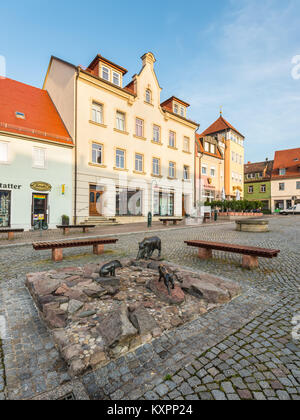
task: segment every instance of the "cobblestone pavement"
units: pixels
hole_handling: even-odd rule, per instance
[[[162,240],[164,257],[172,262],[197,270],[213,273],[239,282],[243,290],[243,295],[219,309],[210,312],[189,324],[175,330],[96,371],[79,378],[91,399],[283,399],[300,399],[300,342],[292,338],[293,318],[300,314],[300,217],[293,217],[270,219],[271,232],[259,234],[236,232],[233,224],[219,225],[178,230],[168,230],[158,233]],[[44,392],[48,392],[70,381],[65,365],[55,348],[51,337],[41,321],[24,284],[25,274],[30,271],[43,271],[58,266],[50,260],[50,251],[37,252],[28,246],[0,250],[0,317],[6,321],[6,336],[2,336],[2,355],[0,350],[0,400],[5,396],[10,399],[28,399]],[[212,260],[202,261],[197,258],[197,251],[184,245],[183,240],[197,238],[281,249],[278,259],[260,259],[260,268],[251,271],[240,268],[240,255],[216,252]],[[100,259],[105,260],[126,255],[135,255],[138,241],[145,237],[142,232],[120,236],[117,245],[112,245]],[[90,248],[77,248],[64,251],[65,258],[59,267],[85,264],[99,258],[90,253]]]

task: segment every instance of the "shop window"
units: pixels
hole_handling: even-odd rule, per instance
[[[157,216],[174,216],[174,192],[173,192],[154,191],[154,215]]]
[[[121,216],[142,216],[142,190],[138,189],[129,189],[125,188],[117,187],[116,192],[116,215]]]

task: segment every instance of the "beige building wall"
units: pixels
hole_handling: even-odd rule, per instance
[[[243,146],[244,140],[242,137],[232,130],[226,133],[226,138],[225,142],[226,146],[225,151],[225,186],[226,196],[229,198],[235,198],[237,193],[238,188],[240,192],[241,198],[244,198],[244,182],[243,184],[244,176],[244,148]]]
[[[218,158],[204,154],[201,156],[200,154],[196,159],[196,167],[195,171],[196,175],[196,196],[198,202],[205,202],[208,198],[211,200],[222,200],[222,190],[224,187],[224,159]],[[206,176],[203,172],[202,169],[204,166],[206,169]],[[212,170],[214,170],[214,175],[212,174]]]
[[[272,212],[274,212],[276,208],[277,201],[282,201],[283,206],[282,209],[288,209],[288,203],[286,202],[291,202],[291,206],[294,204],[293,197],[297,197],[297,199],[300,199],[300,189],[297,189],[297,182],[300,182],[300,175],[299,178],[284,179],[276,180],[271,180],[271,200]],[[284,190],[279,190],[279,184],[284,184]]]

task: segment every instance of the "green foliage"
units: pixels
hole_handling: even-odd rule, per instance
[[[65,215],[62,215],[62,225],[69,225],[69,216]]]
[[[219,211],[226,212],[240,212],[251,211],[255,209],[261,208],[261,204],[260,201],[236,200],[225,200],[223,201],[217,201],[207,202],[206,201],[205,206],[211,206],[213,210],[214,209],[218,209]]]

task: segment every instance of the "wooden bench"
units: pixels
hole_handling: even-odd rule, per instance
[[[59,229],[63,229],[63,233],[64,235],[68,235],[70,231],[70,229],[82,229],[85,234],[86,231],[87,233],[89,228],[93,228],[97,225],[57,225],[56,227]]]
[[[166,227],[168,224],[168,222],[173,222],[173,225],[177,225],[177,223],[182,221],[184,219],[180,218],[160,218],[159,221],[163,222],[163,223]]]
[[[118,239],[114,238],[96,238],[94,239],[83,239],[71,241],[62,241],[40,242],[32,243],[33,248],[36,250],[43,250],[52,249],[52,260],[56,262],[63,260],[63,248],[80,247],[92,245],[93,247],[93,253],[96,255],[101,255],[104,251],[104,245],[117,243]]]
[[[8,240],[13,240],[14,238],[14,233],[20,233],[24,232],[24,229],[0,229],[0,233],[7,233],[8,235]]]
[[[260,248],[256,247],[245,246],[232,244],[193,240],[191,241],[184,241],[188,246],[197,247],[199,248],[198,254],[199,258],[204,259],[212,258],[212,250],[224,251],[229,252],[243,254],[242,263],[242,267],[250,269],[258,267],[258,257],[271,258],[277,257],[280,251],[280,250]]]

